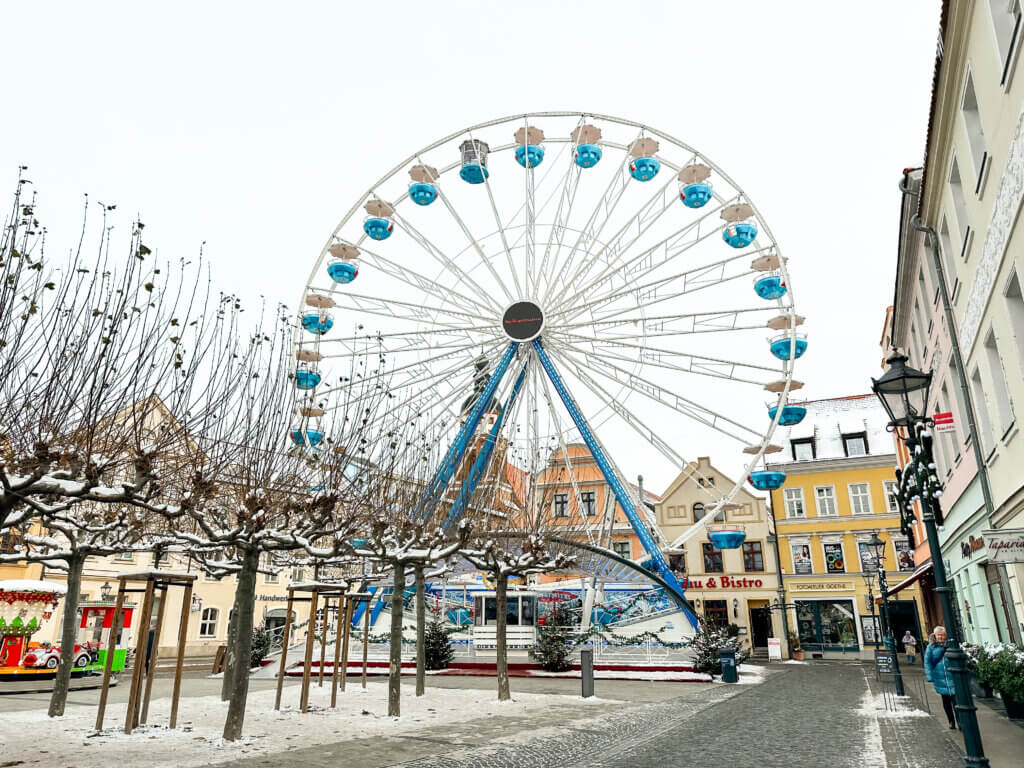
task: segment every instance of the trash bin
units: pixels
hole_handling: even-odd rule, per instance
[[[737,683],[738,679],[736,663],[736,655],[734,650],[719,650],[722,679],[723,683]]]

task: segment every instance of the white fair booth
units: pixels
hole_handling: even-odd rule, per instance
[[[506,646],[509,651],[528,651],[536,645],[537,595],[526,591],[517,591],[509,590],[506,596]],[[472,634],[473,646],[477,651],[496,649],[496,630],[498,606],[495,591],[475,593]]]

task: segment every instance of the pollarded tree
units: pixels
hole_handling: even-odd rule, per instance
[[[116,551],[137,535],[163,484],[178,476],[189,454],[185,431],[214,418],[236,384],[224,372],[232,369],[237,302],[223,297],[213,301],[198,273],[182,264],[159,264],[142,240],[143,224],[135,220],[123,259],[111,257],[111,206],[99,206],[102,219],[93,258],[83,250],[90,232],[88,203],[77,247],[68,259],[47,259],[35,203],[24,196],[25,179],[20,179],[9,221],[0,241],[0,330],[0,414],[0,533],[12,531],[25,548],[13,555],[65,566],[69,579],[60,667],[49,710],[51,716],[62,715],[73,654],[73,629],[83,562],[88,556]]]

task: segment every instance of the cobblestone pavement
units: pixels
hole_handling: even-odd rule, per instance
[[[717,686],[673,685],[674,698],[644,702],[606,702],[584,705],[558,705],[527,719],[493,717],[460,724],[440,732],[422,732],[381,739],[356,740],[230,763],[234,768],[348,766],[399,766],[403,768],[544,767],[633,768],[637,766],[727,766],[731,768],[764,768],[800,766],[814,768],[955,768],[963,763],[932,717],[893,718],[874,709],[865,668],[854,664],[817,664],[774,667],[761,685]]]

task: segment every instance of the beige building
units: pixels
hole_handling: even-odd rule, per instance
[[[709,524],[713,529],[716,524],[742,527],[746,535],[743,545],[735,549],[716,550],[704,532],[684,542],[680,548],[666,551],[672,568],[686,585],[686,593],[699,614],[722,624],[733,623],[739,626],[741,635],[752,649],[767,649],[768,637],[781,637],[781,619],[778,612],[770,609],[777,596],[778,580],[774,548],[769,539],[771,520],[764,500],[741,489],[733,500],[734,506],[719,514],[719,519]],[[734,483],[713,466],[708,457],[700,457],[697,462],[686,467],[664,493],[656,508],[658,522],[667,539],[674,542],[686,533]]]
[[[927,414],[952,412],[952,430],[939,432],[935,444],[936,464],[945,489],[942,500],[946,521],[939,538],[955,586],[968,641],[1020,641],[1024,634],[1024,564],[997,561],[971,542],[984,540],[984,530],[1024,528],[1024,442],[1016,416],[1024,407],[1024,221],[1020,215],[1024,196],[1024,73],[1019,72],[1024,25],[1021,0],[944,0],[924,168],[905,173],[891,341],[908,355],[912,366],[935,375]],[[955,332],[963,362],[963,376],[955,358],[952,338]],[[992,506],[986,502],[981,471],[987,471]],[[972,407],[979,439],[973,441],[968,424]]]

